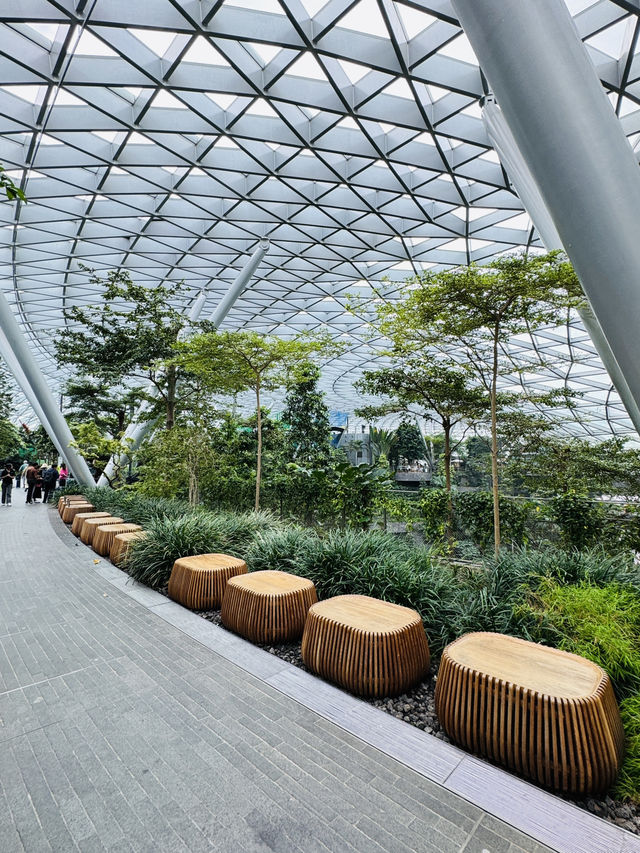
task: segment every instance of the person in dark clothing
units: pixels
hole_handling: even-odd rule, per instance
[[[53,464],[48,468],[46,469],[42,475],[43,489],[43,503],[48,503],[50,495],[52,494],[55,489],[58,478],[58,470],[55,464]]]
[[[34,493],[39,477],[38,468],[34,463],[30,463],[29,467],[26,469],[25,476],[27,484],[26,504],[32,504]]]
[[[2,505],[11,506],[11,499],[13,483],[15,472],[11,463],[9,463],[0,471],[1,491],[1,501]]]

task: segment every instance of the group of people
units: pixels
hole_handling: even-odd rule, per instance
[[[66,483],[70,473],[64,463],[59,470],[54,463],[49,466],[24,461],[16,472],[11,462],[7,462],[0,472],[1,494],[1,505],[11,506],[12,493],[15,480],[16,489],[23,488],[26,493],[26,503],[31,504],[39,502],[47,503],[57,484],[62,488]]]

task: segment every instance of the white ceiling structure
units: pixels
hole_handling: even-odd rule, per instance
[[[204,285],[210,289],[204,317],[213,309],[261,239],[272,244],[253,281],[227,316],[224,326],[289,336],[304,330],[330,330],[347,348],[323,370],[323,385],[330,408],[350,411],[361,403],[351,388],[354,379],[375,361],[380,342],[366,338],[366,318],[345,311],[346,294],[367,295],[384,277],[389,295],[411,274],[488,259],[497,254],[541,245],[486,135],[479,104],[487,85],[448,0],[4,0],[0,8],[0,161],[28,197],[28,204],[0,203],[0,283],[54,390],[62,380],[52,356],[54,339],[64,333],[64,307],[96,303],[101,297],[80,265],[102,272],[123,266],[141,283],[183,279],[188,288],[185,311]],[[567,431],[601,437],[632,432],[632,425],[578,317],[571,317],[566,326],[512,341],[512,347],[533,365],[525,381],[543,389],[567,384],[583,394],[578,405],[584,422],[568,420]],[[640,148],[640,10],[633,0],[565,0],[632,146]],[[539,355],[559,358],[556,367],[541,369]]]

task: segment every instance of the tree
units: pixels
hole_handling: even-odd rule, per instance
[[[444,449],[443,453],[446,491],[451,493],[451,456],[464,435],[452,443],[452,434],[456,426],[463,424],[468,426],[484,417],[486,413],[486,398],[482,391],[476,387],[471,386],[468,374],[449,363],[432,361],[427,363],[419,356],[409,355],[398,358],[393,366],[366,372],[354,385],[360,391],[378,396],[388,397],[389,401],[379,406],[355,410],[359,414],[371,418],[394,412],[404,414],[413,413],[436,422],[441,426],[444,437]]]
[[[324,396],[317,388],[320,372],[319,368],[311,363],[299,365],[287,392],[282,419],[290,427],[288,438],[292,452],[292,458],[304,463],[327,457],[331,450],[331,439],[329,413],[324,401]]]
[[[373,427],[370,427],[369,438],[372,464],[389,465],[389,457],[396,441],[396,431]],[[356,410],[356,414],[359,414],[359,410]]]
[[[400,458],[405,458],[411,463],[417,460],[428,457],[427,449],[424,438],[420,430],[416,424],[403,419],[396,430],[395,435],[395,440],[390,450],[389,456],[389,460],[393,468],[397,468]]]
[[[22,443],[19,432],[11,420],[13,409],[12,403],[14,391],[8,372],[0,360],[0,462],[16,457],[21,449]]]
[[[259,510],[262,470],[262,421],[261,392],[280,388],[306,368],[312,355],[328,354],[333,347],[325,340],[315,340],[300,338],[286,339],[264,336],[252,331],[209,331],[194,336],[180,345],[176,362],[198,378],[208,390],[214,393],[235,394],[252,389],[255,396],[255,407],[257,422],[257,439],[255,509]]]
[[[286,437],[289,460],[287,475],[283,480],[281,489],[282,495],[296,515],[303,518],[307,524],[312,524],[315,512],[324,507],[326,478],[309,476],[311,472],[326,474],[331,463],[333,453],[328,410],[324,402],[324,395],[316,388],[321,372],[313,363],[300,367],[287,392],[282,419],[289,427]]]
[[[121,469],[121,460],[127,459],[130,452],[131,440],[120,437],[112,438],[105,437],[99,428],[94,422],[73,425],[74,439],[71,446],[76,448],[94,470],[94,475],[106,475],[105,470],[107,463],[112,456],[115,461],[115,467],[111,476],[106,478],[111,487],[120,479]]]
[[[83,378],[67,381],[64,394],[66,416],[71,420],[77,422],[94,422],[100,429],[116,438],[122,435],[134,412],[139,395],[135,390],[114,390],[107,381]]]
[[[457,350],[460,365],[487,394],[490,417],[492,487],[494,511],[494,543],[497,554],[500,548],[498,415],[499,405],[498,383],[502,378],[518,375],[522,367],[507,356],[506,345],[512,337],[549,325],[558,325],[565,319],[568,309],[579,306],[583,301],[580,285],[570,264],[558,252],[542,256],[514,255],[500,257],[483,267],[472,265],[448,271],[424,274],[411,280],[406,287],[398,304],[383,303],[380,308],[382,331],[392,339],[395,351],[410,355],[416,352],[449,354]],[[515,408],[526,403],[530,396],[524,391],[510,396],[509,405]]]
[[[84,307],[74,306],[63,313],[70,325],[56,343],[56,355],[59,364],[73,366],[80,376],[80,383],[93,379],[99,381],[101,393],[111,396],[126,396],[130,379],[144,384],[138,394],[152,406],[147,418],[156,418],[161,410],[167,430],[173,428],[179,403],[188,401],[197,391],[172,358],[176,341],[185,321],[183,314],[171,304],[184,288],[180,283],[159,284],[149,287],[134,283],[126,270],[111,270],[104,279],[88,269],[91,285],[104,290],[100,304]],[[144,383],[154,387],[156,394],[145,393]]]

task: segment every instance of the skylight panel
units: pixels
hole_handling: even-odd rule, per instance
[[[104,56],[115,57],[118,55],[108,45],[88,30],[84,29],[73,51],[75,55],[92,56]]]
[[[67,90],[60,88],[55,95],[54,106],[85,106],[85,102],[78,97]]]
[[[301,0],[302,5],[310,16],[313,17],[322,9],[327,5],[328,0]]]
[[[505,227],[519,229],[530,230],[531,226],[531,221],[527,213],[524,212],[498,223],[498,227]]]
[[[425,12],[398,3],[394,3],[396,10],[399,14],[405,33],[409,39],[413,38],[437,20],[435,17]]]
[[[627,33],[631,21],[635,22],[638,19],[629,17],[624,19],[592,36],[586,40],[586,43],[605,53],[618,61],[622,55],[627,41]]]
[[[182,61],[218,66],[229,66],[228,62],[211,43],[210,41],[203,36],[197,36],[183,56]]]
[[[157,92],[152,101],[151,106],[155,107],[177,109],[188,109],[188,107],[167,90],[162,89]]]
[[[112,131],[107,131],[98,130],[94,131],[91,131],[94,135],[108,142],[113,143],[115,142],[119,134],[118,132]]]
[[[267,44],[252,42],[248,42],[248,44],[258,55],[265,65],[272,61],[281,51],[281,47],[276,45]]]
[[[338,21],[337,26],[355,31],[359,33],[364,33],[389,38],[389,34],[377,4],[374,0],[360,0],[360,2]]]
[[[479,64],[474,52],[465,34],[461,34],[438,50],[440,54],[477,66]]]
[[[224,5],[248,9],[252,11],[259,11],[276,13],[282,15],[283,13],[281,6],[276,0],[225,0]]]
[[[61,141],[53,137],[43,133],[40,139],[41,144],[47,146],[60,145],[64,144]]]
[[[257,98],[246,111],[246,114],[264,117],[277,117],[277,113],[265,99],[261,98]]]
[[[232,139],[225,135],[221,135],[215,142],[215,147],[221,148],[232,149],[237,149],[238,145]]]
[[[134,131],[130,135],[127,144],[151,145],[154,143],[146,137],[139,133]]]
[[[348,78],[351,83],[355,85],[369,73],[371,69],[367,66],[340,59],[339,58],[338,63]]]
[[[46,90],[45,87],[29,85],[3,85],[2,87],[3,91],[7,92],[31,104],[35,105],[40,104]]]
[[[287,69],[286,74],[289,76],[296,76],[311,79],[327,81],[327,78],[325,73],[315,57],[311,52],[308,51],[301,54],[297,60]]]
[[[232,105],[236,99],[236,96],[223,93],[211,92],[205,92],[204,94],[217,106],[223,110],[227,110]]]
[[[409,100],[414,100],[413,94],[407,82],[404,78],[400,77],[388,84],[383,91],[385,94],[394,95],[394,96]]]
[[[58,24],[42,24],[29,22],[28,26],[39,34],[43,36],[51,42],[55,41],[58,29]]]
[[[149,30],[134,28],[128,28],[128,32],[133,35],[148,48],[159,57],[163,57],[176,36],[176,34],[171,32],[155,30]]]

